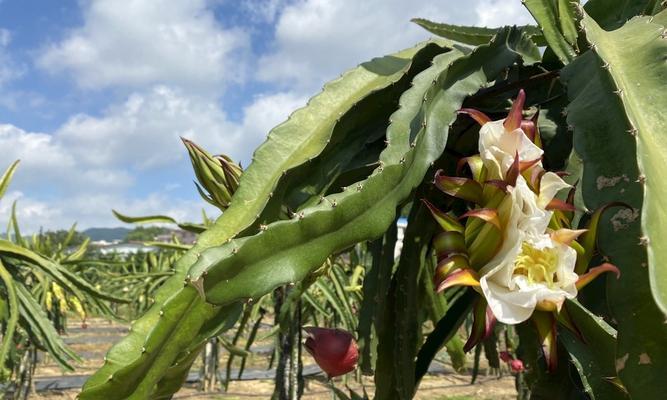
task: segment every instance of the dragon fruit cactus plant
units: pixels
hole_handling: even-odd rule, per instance
[[[318,272],[330,257],[362,242],[373,261],[364,265],[356,338],[361,371],[374,374],[376,399],[412,399],[436,354],[445,346],[455,355],[457,333],[466,320],[474,319],[466,349],[482,346],[483,338],[505,326],[519,333],[514,369],[533,398],[664,399],[664,378],[667,371],[667,214],[664,210],[667,188],[663,175],[667,149],[667,14],[665,2],[653,0],[605,1],[523,0],[537,24],[497,28],[465,27],[414,20],[437,37],[405,50],[360,64],[324,86],[322,91],[270,132],[237,182],[220,181],[238,170],[224,160],[197,166],[212,184],[201,187],[206,197],[225,211],[174,265],[174,275],[159,289],[153,306],[133,324],[130,334],[110,350],[103,366],[85,383],[80,399],[168,399],[179,389],[203,345],[238,320],[241,306],[255,302],[277,288],[319,280]],[[407,218],[400,255],[394,258],[397,219]],[[305,345],[318,358],[320,353],[312,341]]]

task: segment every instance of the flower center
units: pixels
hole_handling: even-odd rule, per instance
[[[525,276],[530,284],[541,283],[553,289],[558,280],[557,276],[558,256],[554,248],[537,249],[527,242],[522,242],[521,251],[516,260],[513,271],[513,275],[521,275]]]

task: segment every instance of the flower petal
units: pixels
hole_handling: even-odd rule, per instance
[[[469,108],[462,108],[456,112],[459,114],[464,114],[468,115],[473,118],[476,122],[483,126],[485,124],[491,121],[491,120],[487,115],[480,111],[475,109]]]
[[[561,190],[567,188],[571,188],[572,186],[568,184],[561,178],[556,174],[552,172],[547,172],[541,177],[539,189],[538,205],[544,209],[554,198],[557,193]]]
[[[511,325],[520,323],[529,319],[533,312],[536,302],[534,294],[529,292],[510,291],[507,287],[498,284],[482,277],[480,281],[480,285],[490,307],[497,320],[503,323]]]
[[[525,102],[526,95],[524,90],[520,89],[517,97],[514,101],[506,119],[504,121],[504,126],[507,131],[512,131],[519,128],[521,125],[522,117],[522,113]]]
[[[468,286],[477,287],[480,285],[478,276],[477,272],[471,269],[465,268],[467,269],[460,269],[453,272],[443,281],[438,286],[436,290],[439,293],[451,287],[456,286]]]
[[[577,254],[575,250],[568,246],[555,242],[546,234],[526,236],[524,231],[519,233],[512,242],[513,246],[505,250],[505,254],[496,258],[481,270],[480,286],[487,301],[497,319],[505,324],[517,324],[528,319],[539,304],[543,305],[552,304],[558,307],[564,300],[576,297],[577,291],[575,284],[578,278],[574,271]],[[558,261],[552,287],[544,283],[529,281],[525,275],[514,275],[514,268],[516,260],[521,250],[521,244],[527,240],[533,248],[539,249],[550,248],[555,249]]]
[[[591,282],[601,274],[605,272],[614,272],[618,280],[621,274],[619,269],[614,265],[610,263],[604,263],[599,266],[591,268],[588,272],[580,276],[576,283],[577,290],[580,290]]]
[[[537,196],[529,187],[523,176],[519,176],[516,185],[511,193],[514,206],[512,219],[514,228],[532,234],[542,234],[546,230],[552,215],[552,213],[539,206]]]
[[[569,211],[571,212],[576,210],[575,206],[559,199],[553,198],[545,207],[546,210],[555,211],[555,210],[562,211]]]
[[[552,239],[556,242],[563,244],[568,245],[574,240],[578,238],[579,236],[588,231],[585,229],[572,230],[570,229],[563,228],[552,232],[550,235]]]

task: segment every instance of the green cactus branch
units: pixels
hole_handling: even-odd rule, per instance
[[[376,389],[375,398],[379,400],[385,399],[410,398],[414,395],[417,387],[415,380],[415,360],[421,340],[419,314],[414,311],[419,309],[419,278],[427,264],[426,259],[430,257],[431,240],[436,231],[436,224],[426,206],[415,200],[408,218],[408,226],[404,234],[404,245],[394,274],[386,301],[387,303],[378,332],[378,355],[375,378]]]
[[[585,31],[593,49],[580,57],[563,71],[563,78],[568,86],[571,102],[568,107],[567,120],[574,130],[574,146],[583,161],[583,198],[588,209],[595,209],[604,204],[622,200],[634,209],[623,209],[605,217],[599,228],[600,251],[621,270],[622,280],[608,279],[608,301],[618,328],[618,342],[616,350],[616,370],[631,396],[639,398],[660,398],[661,378],[650,371],[663,371],[667,366],[667,326],[663,323],[665,316],[652,301],[650,280],[664,275],[664,268],[653,258],[652,267],[646,247],[653,246],[654,258],[660,251],[654,245],[664,232],[663,212],[651,197],[665,189],[657,169],[663,158],[655,152],[664,147],[656,136],[664,132],[665,118],[661,115],[667,102],[663,89],[667,68],[660,54],[665,54],[665,39],[659,36],[665,25],[658,24],[667,16],[664,12],[655,17],[636,18],[617,31],[605,32],[588,16],[583,16]],[[665,292],[653,291],[659,305]],[[653,184],[648,186],[649,178],[640,178],[645,174],[653,176]],[[635,50],[628,54],[627,47]]]
[[[9,318],[4,327],[4,331],[2,334],[2,342],[0,346],[0,375],[5,376],[5,364],[10,348],[13,343],[13,339],[14,331],[18,323],[19,315],[18,304],[19,304],[13,279],[0,259],[0,278],[6,290],[7,294]]]
[[[643,202],[641,216],[643,236],[639,241],[646,241],[649,274],[656,302],[667,316],[667,271],[662,266],[662,260],[667,259],[667,249],[659,243],[667,243],[667,214],[663,206],[663,199],[667,198],[667,184],[662,177],[667,146],[662,136],[667,130],[667,122],[663,117],[664,110],[661,106],[667,104],[667,93],[659,83],[667,81],[667,67],[664,56],[667,52],[667,11],[652,17],[638,18],[617,31],[605,32],[590,17],[584,16],[584,25],[588,40],[613,81],[629,123],[629,133],[637,138],[636,149],[639,172],[637,179],[644,187]],[[630,55],[627,51],[628,47],[636,49]]]
[[[422,44],[409,63],[403,66],[402,73],[387,86],[372,92],[356,103],[345,113],[338,116],[337,121],[326,147],[317,157],[311,159],[306,163],[285,173],[278,184],[253,229],[248,232],[243,232],[243,236],[257,232],[260,225],[269,223],[281,218],[285,219],[293,216],[284,212],[283,207],[292,212],[317,204],[322,196],[359,180],[354,179],[360,173],[366,177],[377,165],[379,155],[384,147],[384,140],[390,114],[396,109],[400,95],[408,88],[416,74],[430,65],[433,57],[447,50],[442,44],[430,43]],[[395,62],[390,56],[388,60],[371,69],[386,69],[382,64]],[[345,175],[352,175],[351,180]]]
[[[559,0],[556,5],[552,0],[522,0],[523,3],[533,16],[540,26],[544,34],[545,39],[558,58],[563,64],[567,64],[573,60],[576,56],[576,52],[572,45],[576,40],[576,30],[572,31],[575,22],[568,18],[560,19],[558,13],[560,9],[567,10],[571,10],[569,4],[561,6],[563,1]],[[569,21],[564,32],[560,22],[564,20]],[[570,36],[570,43],[564,35],[564,34]]]
[[[616,359],[614,354],[608,350],[616,347],[617,332],[609,324],[597,317],[576,301],[568,301],[565,306],[573,319],[577,321],[577,327],[585,342],[578,338],[576,334],[568,330],[564,330],[560,339],[568,351],[583,382],[584,389],[592,399],[624,400],[629,399],[628,393],[624,391],[618,383],[618,376],[616,370]]]
[[[491,28],[471,26],[465,26],[434,22],[423,18],[414,18],[411,21],[428,31],[434,34],[447,39],[469,45],[476,46],[486,44],[503,29],[501,28]],[[545,46],[546,42],[538,26],[526,25],[518,28],[525,32],[538,46]]]
[[[71,350],[67,347],[62,338],[46,315],[40,304],[37,303],[29,289],[19,282],[16,286],[16,291],[19,302],[19,310],[22,322],[30,328],[32,339],[50,353],[58,363],[59,365],[68,370],[74,371],[70,361],[80,361],[80,358]]]
[[[110,350],[105,363],[86,384],[80,398],[145,398],[149,397],[154,385],[161,382],[163,371],[169,368],[181,375],[187,367],[185,360],[195,360],[191,355],[202,343],[192,343],[192,339],[197,336],[200,327],[209,319],[224,319],[224,312],[201,301],[193,290],[182,286],[186,271],[204,248],[220,245],[253,223],[269,198],[283,172],[299,165],[318,155],[326,146],[340,117],[362,99],[375,91],[388,87],[409,71],[411,63],[409,58],[427,45],[423,44],[388,57],[374,60],[344,74],[341,78],[326,85],[322,93],[312,99],[306,107],[296,111],[286,122],[273,129],[267,140],[254,154],[255,161],[244,172],[233,202],[216,224],[200,236],[196,245],[175,264],[175,276],[167,281],[157,294],[155,304],[141,319],[135,322],[129,336]],[[147,357],[142,351],[148,343],[155,340],[168,340],[173,351]],[[190,313],[183,315],[181,320],[173,321],[161,318],[165,309],[176,307],[181,309],[187,305],[193,305]],[[113,377],[123,373],[136,378],[125,381],[120,391]],[[158,338],[157,333],[166,331],[174,334]],[[176,386],[166,382],[160,388]],[[177,360],[182,361],[176,366],[171,366]],[[182,352],[177,349],[187,349]]]
[[[517,60],[518,55],[515,49],[525,43],[526,37],[521,31],[509,30],[500,34],[495,43],[487,48],[480,48],[469,56],[470,62],[455,62],[443,61],[445,68],[424,95],[414,96],[409,90],[403,97],[412,111],[404,113],[405,105],[393,115],[387,138],[389,144],[380,157],[380,167],[365,181],[349,187],[342,192],[325,197],[320,204],[304,211],[291,221],[280,221],[270,225],[266,230],[254,236],[235,240],[218,248],[207,250],[190,271],[191,279],[209,303],[226,304],[243,299],[258,298],[281,284],[298,281],[307,275],[310,270],[324,261],[328,255],[358,242],[375,238],[381,235],[393,220],[396,206],[402,203],[422,180],[431,163],[435,161],[445,149],[447,128],[455,120],[455,111],[461,106],[463,99],[487,83],[487,76],[494,76]],[[423,123],[409,123],[422,112]],[[392,126],[408,125],[412,130],[399,129],[393,130]],[[439,66],[437,58],[432,69]]]
[[[360,367],[364,373],[373,373],[373,369],[376,362],[377,332],[380,328],[382,317],[391,280],[397,236],[397,227],[395,222],[388,228],[383,237],[369,243],[369,251],[372,256],[372,262],[365,274],[363,290],[363,299],[359,312],[358,339],[361,350],[361,360]]]

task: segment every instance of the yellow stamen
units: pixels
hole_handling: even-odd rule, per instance
[[[523,275],[527,277],[528,282],[532,284],[537,283],[545,284],[548,288],[554,288],[557,281],[557,276],[558,256],[554,248],[537,249],[529,243],[523,242],[521,247],[521,251],[516,260],[513,271],[513,275]]]

